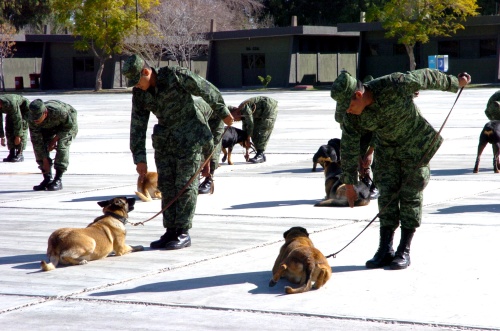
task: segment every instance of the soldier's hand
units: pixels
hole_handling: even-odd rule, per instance
[[[458,73],[457,77],[459,81],[459,85],[460,87],[464,87],[465,86],[471,82],[471,77],[468,73],[464,72],[459,74]]]
[[[59,139],[59,138],[60,137],[56,136],[49,142],[48,146],[48,150],[49,152],[55,149],[57,145],[57,143]]]
[[[354,186],[351,184],[346,184],[346,195],[348,202],[349,205],[352,209],[354,206],[354,204],[357,199],[357,194],[354,189]]]
[[[14,145],[16,145],[16,146],[20,144],[21,142],[21,138],[20,136],[16,136],[14,140]]]
[[[1,146],[6,146],[6,142],[5,138],[0,138],[0,142]]]
[[[226,125],[230,126],[234,123],[234,119],[232,115],[230,114],[223,119],[225,120],[223,120]]]
[[[147,163],[143,162],[140,162],[136,164],[136,170],[139,176],[139,178],[141,182],[144,180],[145,176],[146,175],[148,170]]]

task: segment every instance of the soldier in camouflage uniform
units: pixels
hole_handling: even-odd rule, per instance
[[[346,185],[346,192],[350,206],[353,207],[356,196],[353,185],[357,183],[360,137],[367,132],[373,132],[377,158],[373,168],[375,182],[380,191],[378,200],[380,225],[380,244],[375,256],[365,264],[367,268],[377,268],[389,265],[391,269],[406,269],[410,264],[410,246],[415,230],[421,224],[423,191],[430,178],[429,162],[442,143],[442,138],[421,114],[414,102],[414,92],[427,89],[454,92],[470,82],[470,76],[464,73],[454,77],[429,68],[403,73],[395,73],[375,79],[364,84],[358,81],[347,73],[342,73],[333,84],[331,96],[337,101],[337,109],[344,112],[341,145],[343,181]],[[401,225],[401,241],[395,253],[392,247],[394,232]]]
[[[27,121],[29,109],[29,100],[20,95],[12,94],[0,95],[0,133],[1,145],[5,147],[5,138],[7,138],[7,146],[9,150],[9,155],[3,159],[3,162],[21,162],[24,160],[23,153],[27,145],[28,133],[28,123]],[[2,114],[6,114],[5,121],[5,131],[4,133],[3,118]]]
[[[278,103],[276,100],[269,97],[261,96],[246,99],[237,107],[231,107],[231,112],[236,121],[242,120],[242,129],[249,135],[245,144],[249,148],[251,139],[256,149],[256,155],[247,161],[254,163],[261,163],[266,161],[266,157],[264,153],[269,139],[271,135],[278,113],[277,105]]]
[[[214,149],[210,161],[210,169],[209,173],[203,175],[205,176],[205,180],[199,185],[198,192],[200,194],[214,193],[214,186],[213,179],[215,170],[219,167],[219,160],[221,149],[222,138],[224,131],[224,123],[207,103],[202,99],[195,99],[195,107],[203,113],[207,121],[213,136],[213,143]],[[202,152],[203,158],[203,163],[212,151],[207,148],[210,145],[207,145]]]
[[[500,120],[500,90],[496,92],[495,92],[488,100],[485,112],[486,115],[489,120]]]
[[[218,89],[209,82],[185,68],[177,67],[150,68],[140,56],[132,55],[124,63],[123,72],[128,80],[128,86],[133,86],[130,140],[130,147],[139,177],[147,173],[147,161],[145,143],[150,112],[159,119],[152,133],[152,143],[155,150],[155,161],[158,174],[158,187],[162,194],[162,208],[172,201],[177,194],[181,191],[200,167],[202,149],[211,151],[213,147],[213,137],[206,118],[194,104],[193,95],[201,97],[227,125],[231,125],[233,120]],[[169,208],[163,212],[163,224],[167,232],[158,240],[150,243],[150,247],[154,249],[164,248],[169,250],[185,248],[191,246],[191,239],[188,232],[192,225],[198,193],[198,178],[196,178]],[[210,173],[209,163],[203,173]]]
[[[31,139],[37,164],[42,172],[44,179],[40,184],[33,187],[35,191],[45,190],[54,191],[63,189],[62,180],[62,176],[67,169],[69,164],[69,155],[71,143],[78,133],[77,112],[72,106],[58,100],[51,100],[44,102],[40,99],[36,99],[30,103],[29,124]],[[51,159],[50,152],[55,149],[56,151],[54,160]],[[52,179],[52,163],[56,172],[54,179]]]

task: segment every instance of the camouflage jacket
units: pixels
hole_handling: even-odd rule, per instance
[[[213,140],[207,123],[207,119],[194,105],[193,95],[201,97],[216,113],[222,119],[230,114],[218,89],[208,81],[185,68],[173,66],[153,69],[157,74],[156,86],[144,91],[138,88],[133,89],[130,137],[130,149],[133,155],[134,163],[147,162],[145,142],[150,113],[154,114],[158,120],[166,147],[172,150],[182,150],[203,146]]]
[[[277,101],[269,97],[260,96],[256,97],[250,98],[242,102],[238,108],[241,109],[242,119],[242,129],[248,133],[249,137],[253,135],[255,119],[267,119],[276,118],[278,113],[277,106]]]
[[[345,113],[342,120],[343,126],[341,146],[343,182],[347,184],[356,184],[358,179],[357,172],[360,153],[360,137],[368,132],[373,132],[373,139],[377,158],[381,157],[387,159],[395,158],[404,161],[407,166],[415,166],[422,160],[422,165],[427,164],[440,146],[442,142],[442,137],[437,135],[437,131],[427,122],[414,102],[414,92],[427,89],[457,92],[459,88],[457,77],[442,73],[437,70],[427,69],[422,69],[404,73],[395,73],[375,79],[364,84],[372,93],[374,102],[365,108],[363,112],[359,115]]]
[[[485,112],[486,115],[489,120],[500,120],[500,90],[496,92],[495,92],[488,100]]]
[[[58,100],[49,100],[44,103],[48,111],[48,114],[44,121],[38,125],[34,123],[31,119],[28,121],[33,149],[38,160],[49,156],[47,145],[48,141],[44,141],[44,133],[48,133],[50,135],[57,135],[61,141],[62,140],[75,137],[78,131],[77,116],[77,111],[70,105]]]
[[[8,115],[12,117],[13,123],[13,132],[14,136],[22,136],[22,131],[27,129],[27,122],[29,110],[29,105],[30,101],[24,97],[20,95],[12,94],[5,94],[0,96],[0,101],[2,104],[1,112]],[[3,116],[0,115],[0,138],[4,138],[5,136],[3,121]]]

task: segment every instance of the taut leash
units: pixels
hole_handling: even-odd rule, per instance
[[[408,182],[409,178],[407,177],[406,179],[400,187],[398,191],[392,196],[390,200],[373,218],[355,237],[340,250],[325,257],[327,258],[331,257],[336,258],[336,255],[342,251],[346,248],[360,236],[379,216],[393,201],[399,194],[405,184]],[[439,130],[421,159],[415,168],[416,170],[421,166],[423,161],[427,156],[443,129],[462,92],[465,87],[461,87],[455,100],[449,112]]]

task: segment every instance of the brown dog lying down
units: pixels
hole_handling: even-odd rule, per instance
[[[325,200],[316,203],[315,206],[334,207],[347,207],[349,206],[346,195],[346,189],[340,178],[342,173],[340,164],[336,162],[331,162],[327,160],[324,164],[325,164],[324,174],[325,178],[325,191],[326,195]],[[370,200],[370,185],[367,185],[364,181],[360,181],[353,187],[358,195],[358,198],[355,202],[355,206],[365,206],[369,204]]]
[[[285,277],[290,282],[301,285],[297,288],[293,288],[289,286],[285,286],[285,290],[287,294],[301,293],[308,291],[313,287],[317,289],[321,287],[330,279],[332,271],[330,266],[326,258],[319,250],[315,248],[306,229],[302,227],[292,227],[284,233],[285,243],[281,248],[272,270],[273,275],[268,286],[275,286],[281,277]]]
[[[137,191],[134,193],[144,202],[152,201],[154,199],[161,199],[162,197],[161,193],[158,188],[158,176],[157,172],[147,172],[142,181],[140,177],[138,177],[137,182]]]
[[[106,257],[113,251],[117,257],[131,252],[143,250],[143,246],[130,246],[125,243],[126,232],[125,225],[127,222],[128,213],[134,209],[135,198],[118,197],[109,200],[97,202],[103,209],[104,215],[98,217],[85,228],[62,228],[57,230],[52,233],[48,240],[47,256],[50,262],[41,261],[41,267],[43,271],[47,271],[54,270],[59,263],[71,265],[81,265],[85,264],[89,261],[101,259]]]

